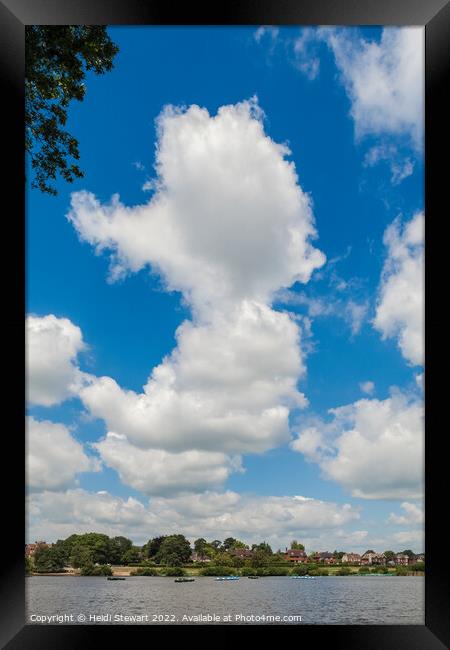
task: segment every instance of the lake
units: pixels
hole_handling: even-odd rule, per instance
[[[245,578],[234,581],[217,581],[211,577],[198,577],[192,583],[175,583],[172,578],[154,577],[129,577],[124,581],[109,581],[103,577],[75,577],[38,576],[26,578],[27,623],[100,624],[250,624],[254,623],[311,624],[424,624],[424,577],[317,577],[313,580],[297,580],[286,577],[267,577],[256,580]],[[274,616],[296,617],[278,621]],[[46,618],[57,615],[61,620]]]

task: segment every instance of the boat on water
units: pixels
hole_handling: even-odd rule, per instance
[[[195,578],[185,577],[179,577],[175,579],[174,582],[179,583],[191,582],[195,581]]]
[[[291,576],[292,579],[315,579],[315,577],[314,576],[306,575],[302,576],[296,575]]]
[[[123,580],[127,579],[125,577],[113,576],[109,576],[108,575],[107,580],[115,581],[119,580]]]
[[[238,580],[239,580],[239,576],[222,576],[220,577],[216,577],[215,580],[218,581]]]
[[[250,576],[252,575],[248,576],[247,575],[248,579],[259,579],[259,576]]]

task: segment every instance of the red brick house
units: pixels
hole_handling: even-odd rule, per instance
[[[399,553],[395,555],[394,560],[395,564],[397,565],[401,565],[405,566],[408,565],[409,561],[409,556],[404,554]]]
[[[287,547],[284,555],[284,559],[290,562],[295,563],[303,563],[307,562],[307,555],[304,550],[296,549],[287,549]]]
[[[337,561],[333,554],[329,552],[320,552],[316,555],[318,555],[318,561],[321,563],[329,565],[331,564],[335,564]]]
[[[42,541],[35,541],[34,543],[26,544],[25,545],[25,556],[28,557],[32,557],[34,556],[36,551],[39,546],[51,546],[51,544],[47,544],[46,542],[41,540]]]

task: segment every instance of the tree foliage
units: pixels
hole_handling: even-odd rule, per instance
[[[97,565],[89,564],[81,567],[80,574],[84,576],[109,576],[113,575],[111,567],[107,565]]]
[[[123,536],[116,536],[110,540],[109,559],[110,564],[120,564],[125,563],[129,552],[132,551],[133,545],[131,540]],[[140,558],[140,552],[139,555]]]
[[[251,559],[250,560],[250,565],[255,568],[266,566],[267,566],[268,562],[268,556],[266,552],[262,550],[255,550],[252,555]]]
[[[142,567],[137,569],[130,572],[131,577],[132,576],[146,576],[144,577],[157,576],[159,572],[155,569],[150,567]]]
[[[145,546],[146,550],[147,557],[154,558],[157,554],[160,549],[162,543],[166,538],[168,536],[159,536],[150,539]]]
[[[350,568],[346,567],[341,567],[336,573],[337,576],[346,576],[351,575],[352,572],[351,572]]]
[[[194,541],[194,551],[199,555],[204,555],[208,544],[205,538],[199,538]]]
[[[301,543],[300,543],[296,540],[292,540],[290,548],[292,549],[290,550],[305,550],[305,546]]]
[[[91,532],[80,535],[73,535],[66,540],[61,541],[62,547],[68,555],[70,564],[74,567],[78,568],[92,564],[102,564],[111,563],[111,540],[106,534]],[[57,545],[61,542],[58,540]]]
[[[237,575],[237,568],[230,566],[215,565],[206,567],[200,570],[200,575],[205,576],[220,576]]]
[[[165,571],[165,576],[172,577],[177,577],[184,576],[185,572],[181,566],[173,565],[168,567]]]
[[[34,566],[33,562],[29,556],[26,556],[25,559],[25,571],[26,575],[30,575],[33,571],[34,570]]]
[[[34,567],[36,572],[50,573],[61,572],[64,568],[64,562],[62,557],[58,550],[53,547],[50,547],[46,545],[39,545],[35,551],[34,560]]]
[[[71,554],[69,558],[69,562],[74,568],[78,568],[94,564],[93,554],[92,549],[88,546],[82,543],[77,543],[73,545]]]
[[[217,566],[230,566],[234,565],[234,561],[235,557],[228,553],[224,552],[218,552],[214,557],[214,564]]]
[[[160,564],[164,564],[168,566],[176,567],[184,564],[189,561],[191,554],[191,549],[189,541],[185,537],[184,535],[179,534],[177,535],[171,535],[164,538],[154,559]]]
[[[122,556],[122,561],[124,565],[139,563],[142,557],[142,552],[140,547],[135,546],[131,546],[124,552]]]
[[[249,547],[245,544],[245,543],[237,539],[232,537],[229,537],[224,540],[222,544],[221,549],[226,552],[232,550],[242,548],[244,549]]]
[[[292,576],[293,575],[306,575],[308,572],[308,568],[304,566],[301,566],[297,565],[292,568],[290,572]]]
[[[52,182],[58,173],[68,182],[72,182],[75,178],[83,176],[83,172],[75,161],[79,160],[79,149],[77,140],[65,130],[69,102],[74,99],[82,101],[86,93],[85,78],[87,70],[100,75],[112,69],[114,58],[119,48],[112,42],[104,26],[67,25],[59,26],[32,25],[26,27],[25,124],[26,129],[25,138],[26,149],[30,155],[34,177],[32,186],[55,196],[56,190]]]
[[[264,541],[258,544],[253,544],[252,547],[252,551],[257,551],[269,556],[273,555],[273,553],[272,549],[270,545]]]

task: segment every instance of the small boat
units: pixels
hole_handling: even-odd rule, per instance
[[[246,577],[248,577],[248,579],[259,579],[259,576],[256,576],[250,575]]]
[[[293,579],[315,579],[315,577],[314,576],[306,575],[302,576],[298,575],[294,575],[290,577]]]
[[[218,581],[238,580],[239,580],[239,576],[222,576],[220,577],[216,577],[215,580]]]
[[[127,579],[125,577],[113,576],[108,576],[107,579],[108,580],[114,581],[119,580],[123,580]]]
[[[175,579],[174,582],[179,583],[191,582],[195,581],[195,578],[183,577],[179,577]]]

